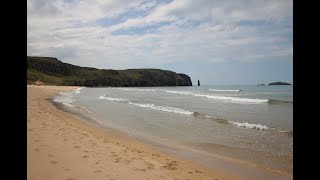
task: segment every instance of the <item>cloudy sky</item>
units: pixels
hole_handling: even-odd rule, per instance
[[[29,56],[53,56],[64,62],[82,66],[111,69],[146,68],[160,68],[188,74],[194,83],[199,79],[204,84],[247,84],[268,83],[274,81],[281,81],[292,82],[293,70],[293,13],[292,0],[253,0],[154,0],[27,0],[27,50]]]

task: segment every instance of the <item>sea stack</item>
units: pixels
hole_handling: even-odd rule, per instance
[[[200,81],[198,79],[198,86],[200,86]]]

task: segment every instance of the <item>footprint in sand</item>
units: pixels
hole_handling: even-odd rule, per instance
[[[65,168],[64,171],[68,171],[67,172],[71,170],[69,168]]]
[[[201,171],[195,170],[196,173],[203,173]]]
[[[148,170],[150,170],[154,169],[154,165],[152,163],[148,162],[146,162],[145,165],[146,165]]]
[[[125,160],[125,164],[130,164],[132,162],[129,160]]]
[[[81,157],[83,158],[89,158],[89,156],[85,155],[83,156]]]
[[[113,162],[117,163],[122,159],[120,158],[118,158]]]
[[[98,170],[94,171],[94,173],[102,173],[102,171],[101,170]]]
[[[119,155],[116,154],[112,154],[111,157],[117,157]]]
[[[52,160],[49,162],[52,164],[57,164],[59,162]]]
[[[152,156],[156,157],[160,157],[160,155],[158,154],[152,154]]]
[[[69,177],[65,180],[76,180],[76,178]]]
[[[74,148],[77,148],[78,149],[82,147],[78,146],[74,146]]]
[[[35,148],[34,151],[38,152],[41,151],[37,148]]]
[[[145,169],[133,168],[133,170],[138,171],[146,172],[145,171],[147,170]]]
[[[54,155],[50,154],[48,154],[48,157],[54,157]]]
[[[89,135],[84,133],[81,135],[88,137],[89,137]]]
[[[178,166],[177,161],[170,161],[172,162],[168,163],[164,166],[161,167],[168,169],[169,170],[177,170],[177,166],[176,168],[177,164]]]

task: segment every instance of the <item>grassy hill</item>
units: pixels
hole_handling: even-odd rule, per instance
[[[27,84],[33,84],[38,81],[48,85],[61,85],[76,86],[99,87],[103,86],[122,87],[128,87],[132,86],[135,87],[158,86],[193,86],[190,77],[184,74],[180,74],[170,71],[158,69],[131,69],[123,70],[99,69],[86,67],[82,67],[62,62],[56,58],[50,57],[35,57],[27,56]]]

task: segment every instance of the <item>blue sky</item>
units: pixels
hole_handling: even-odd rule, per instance
[[[251,0],[224,1],[218,0],[168,0],[164,1],[156,0],[119,0],[115,1],[101,0],[80,1],[76,0],[27,0],[27,47],[28,55],[37,56],[51,56],[56,57],[65,62],[82,66],[111,69],[146,68],[160,68],[188,74],[194,83],[199,79],[204,84],[248,84],[267,83],[275,81],[283,81],[292,83],[293,74],[292,61],[293,45],[292,28],[293,24],[292,13],[292,0],[275,1]]]

